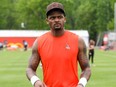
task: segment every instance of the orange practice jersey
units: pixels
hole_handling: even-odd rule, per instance
[[[43,70],[44,81],[47,86],[48,87],[76,87],[78,83],[78,62],[77,58],[78,52],[78,37],[77,35],[72,33],[68,31],[65,31],[64,35],[63,35],[59,37],[55,37],[51,35],[51,32],[49,32],[43,35],[38,38],[38,52],[39,52],[42,64]]]

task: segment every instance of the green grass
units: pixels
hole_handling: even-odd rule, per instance
[[[12,51],[2,50],[4,51],[0,51],[0,87],[32,87],[31,83],[27,80],[25,73],[28,62],[29,57],[31,54],[31,50],[25,51],[25,52],[20,50]],[[116,87],[116,67],[115,69],[116,65],[116,51],[105,51],[95,50],[95,66],[91,65],[91,67],[92,73],[91,78],[88,83],[86,87]],[[40,77],[41,79],[42,77],[42,75],[41,68],[38,68],[37,72]]]
[[[95,53],[95,66],[92,66],[91,64],[92,74],[91,78],[87,86],[88,87],[116,87],[116,51],[104,51],[96,50]]]

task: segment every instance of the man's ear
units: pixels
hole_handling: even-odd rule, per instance
[[[47,17],[46,19],[46,23],[49,24]]]
[[[64,20],[65,24],[66,22],[66,17]]]
[[[50,23],[46,21],[47,25],[48,24]]]

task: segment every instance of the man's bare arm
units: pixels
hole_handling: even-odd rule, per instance
[[[88,81],[91,75],[91,71],[88,58],[87,57],[87,49],[85,43],[83,39],[79,37],[79,48],[78,59],[82,72],[80,78],[85,77]]]
[[[31,56],[29,60],[28,66],[26,70],[26,74],[29,80],[30,80],[32,76],[36,75],[36,71],[40,61],[40,58],[38,52],[38,42],[37,39],[34,43],[33,47],[32,48],[32,52]]]

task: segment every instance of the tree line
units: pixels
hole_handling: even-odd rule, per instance
[[[97,35],[101,32],[108,31],[112,31],[114,28],[114,4],[116,1],[116,0],[57,0],[58,1],[56,2],[61,2],[64,6],[65,8],[67,21],[65,27],[66,29],[75,30],[88,30],[89,34],[90,34],[90,38],[95,39]],[[56,0],[19,0],[1,0],[0,3],[0,29],[3,30],[9,30],[14,29],[19,30],[23,29],[34,30],[48,30],[49,28],[47,24],[46,23],[46,6],[51,2],[56,1]],[[23,22],[24,26],[20,26]]]

